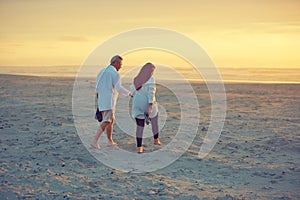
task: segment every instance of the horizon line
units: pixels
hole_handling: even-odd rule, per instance
[[[206,81],[202,79],[201,80],[195,79],[183,79],[193,83],[208,84],[206,83],[215,84],[221,83],[228,84],[298,84],[296,85],[300,84],[300,81],[266,81],[248,80],[244,80],[222,79],[222,81],[211,80],[207,81]],[[58,75],[50,76],[52,75],[33,74],[4,74],[0,73],[0,76],[21,76],[26,77],[45,78],[73,78],[75,79],[79,77],[77,76],[68,75],[62,76]],[[176,82],[181,83],[182,80],[178,79],[165,79],[164,81]],[[78,78],[94,78],[92,79],[96,78],[92,76],[88,76],[82,77],[82,76]],[[125,77],[125,79],[129,79],[127,78]],[[159,84],[159,82],[156,83]]]

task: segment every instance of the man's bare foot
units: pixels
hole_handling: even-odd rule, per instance
[[[116,145],[118,144],[113,141],[108,141],[107,146],[109,147],[114,146],[118,146]]]
[[[91,147],[95,148],[96,149],[100,149],[100,145],[98,143],[94,144],[96,143],[91,143]]]
[[[154,139],[154,145],[162,145],[162,144],[158,138],[156,139]]]

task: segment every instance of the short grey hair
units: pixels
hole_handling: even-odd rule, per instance
[[[115,62],[119,60],[123,60],[124,59],[120,56],[118,55],[114,55],[116,56],[112,57],[110,63],[113,64]]]

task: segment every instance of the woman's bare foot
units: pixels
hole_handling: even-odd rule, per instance
[[[137,153],[139,153],[139,154],[143,153],[143,147],[138,147],[138,149]]]
[[[158,138],[156,139],[154,139],[154,145],[162,145],[162,144]]]

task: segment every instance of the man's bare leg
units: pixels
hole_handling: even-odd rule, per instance
[[[114,119],[112,119],[112,120],[108,126],[106,130],[107,132],[107,137],[108,141],[107,146],[113,146],[117,144],[117,143],[114,142],[112,138],[112,134],[113,128]]]
[[[91,146],[94,148],[99,149],[100,147],[98,143],[98,141],[100,137],[105,130],[105,128],[106,130],[109,124],[109,122],[105,122],[101,123],[101,124],[97,130],[96,134],[93,141],[92,140]]]

